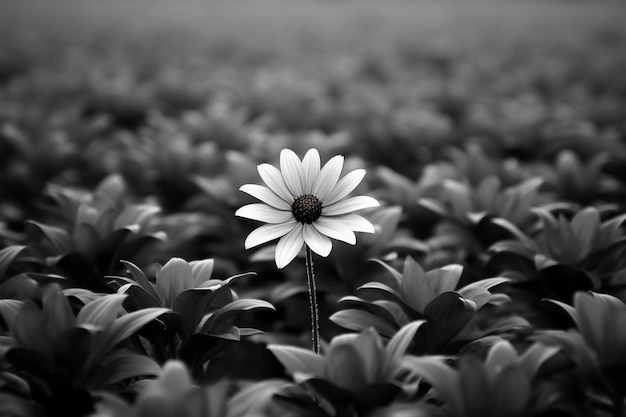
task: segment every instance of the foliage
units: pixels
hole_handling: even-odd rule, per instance
[[[623,416],[624,412],[626,264],[626,171],[624,5],[617,2],[395,2],[301,2],[266,0],[242,11],[240,3],[183,1],[148,5],[141,2],[0,2],[0,414],[19,416],[325,416]],[[376,232],[333,244],[332,254],[314,259],[320,304],[321,355],[307,351],[309,325],[302,255],[280,271],[275,268],[275,245],[248,253],[243,246],[255,224],[234,215],[236,209],[254,201],[238,188],[258,181],[258,164],[280,165],[280,152],[287,147],[299,155],[314,147],[324,162],[345,155],[343,173],[368,171],[354,193],[373,197],[382,205],[362,213]]]

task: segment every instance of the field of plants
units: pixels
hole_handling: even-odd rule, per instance
[[[294,416],[431,417],[624,416],[626,389],[626,3],[615,1],[400,0],[82,1],[0,1],[0,416],[187,417]],[[311,309],[311,283],[319,307]]]

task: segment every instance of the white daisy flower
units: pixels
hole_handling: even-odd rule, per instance
[[[344,158],[338,155],[332,158],[321,168],[320,156],[316,149],[310,149],[301,161],[295,153],[288,149],[282,149],[280,156],[280,170],[269,164],[262,164],[257,167],[259,173],[266,186],[251,184],[243,185],[240,190],[262,201],[262,203],[250,204],[242,207],[234,213],[238,216],[269,223],[252,231],[245,241],[245,248],[248,249],[280,237],[274,257],[278,268],[283,268],[295,258],[305,243],[317,254],[323,257],[327,257],[333,247],[330,237],[353,245],[357,242],[355,232],[373,233],[375,229],[371,223],[361,216],[351,213],[357,210],[378,206],[378,201],[368,196],[347,197],[365,177],[365,170],[359,169],[350,172],[340,179]]]

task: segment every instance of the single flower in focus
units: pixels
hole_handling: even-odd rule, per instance
[[[332,248],[331,238],[355,245],[356,240],[355,232],[375,232],[373,225],[363,217],[352,213],[357,210],[379,206],[378,201],[368,196],[359,196],[346,198],[364,178],[365,170],[359,169],[350,172],[339,180],[344,160],[343,156],[334,156],[322,167],[317,149],[310,149],[301,161],[294,152],[288,149],[282,149],[280,156],[280,170],[270,164],[262,164],[257,167],[260,175],[266,186],[251,184],[243,185],[240,190],[262,201],[262,203],[249,204],[238,209],[235,215],[268,223],[252,231],[245,241],[245,248],[248,249],[280,237],[276,250],[275,259],[278,268],[283,268],[295,258],[305,243],[317,254],[323,257],[327,257]]]

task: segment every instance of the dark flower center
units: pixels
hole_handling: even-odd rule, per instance
[[[322,215],[322,204],[317,197],[310,194],[306,194],[297,198],[291,206],[293,215],[296,221],[303,223],[310,224],[317,220]]]

